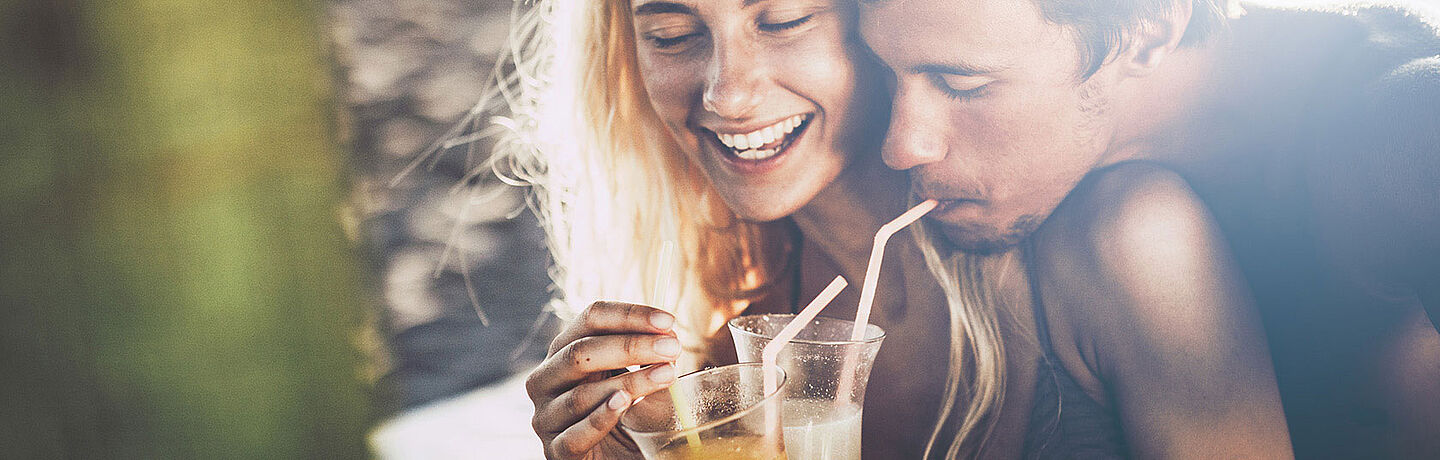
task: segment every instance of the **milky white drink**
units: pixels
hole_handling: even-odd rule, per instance
[[[784,402],[784,438],[787,457],[791,460],[860,460],[861,412],[858,408],[836,408],[835,401],[789,400]]]
[[[861,453],[861,416],[869,373],[885,334],[878,326],[868,325],[865,340],[851,340],[855,322],[821,316],[814,318],[775,357],[789,383],[783,393],[783,426],[786,449],[790,460],[859,460]],[[766,314],[742,316],[729,320],[728,325],[736,345],[737,357],[742,362],[762,360],[765,348],[778,333],[795,319],[796,315]]]

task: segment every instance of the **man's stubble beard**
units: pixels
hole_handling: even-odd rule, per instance
[[[929,232],[941,235],[948,249],[974,255],[987,256],[1008,252],[1021,244],[1043,224],[1046,216],[1034,215],[1026,215],[1018,219],[1003,231],[989,234],[980,234],[973,230],[930,221],[925,222]]]
[[[1026,214],[1017,219],[1005,230],[988,234],[978,234],[973,229],[937,224],[930,228],[931,233],[938,233],[950,249],[974,255],[988,256],[1008,252],[1021,244],[1032,235],[1065,200],[1083,178],[1097,168],[1093,164],[1090,169],[1072,182],[1060,201],[1045,214]],[[1079,93],[1078,110],[1083,116],[1075,128],[1077,143],[1083,148],[1100,149],[1106,125],[1106,116],[1110,114],[1111,104],[1108,89],[1093,79],[1080,83],[1077,89]],[[1104,157],[1106,152],[1102,151],[1094,158],[1097,163]]]

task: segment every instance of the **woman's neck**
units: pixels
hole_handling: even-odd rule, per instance
[[[890,169],[884,165],[878,152],[863,154],[857,158],[828,186],[806,205],[794,214],[793,218],[806,240],[806,244],[819,249],[833,259],[847,275],[863,273],[874,236],[879,227],[904,211],[909,189],[908,179],[904,173]]]

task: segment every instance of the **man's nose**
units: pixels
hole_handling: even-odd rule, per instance
[[[925,105],[915,97],[914,92],[905,91],[902,84],[895,93],[890,123],[882,149],[882,158],[891,169],[904,170],[939,161],[946,156],[947,146],[935,125],[943,122],[943,118],[939,118],[925,111]]]
[[[716,45],[708,72],[705,90],[702,97],[703,108],[727,119],[742,119],[752,115],[753,111],[759,106],[764,97],[760,83],[761,67],[757,61],[755,52],[743,46],[732,46]]]

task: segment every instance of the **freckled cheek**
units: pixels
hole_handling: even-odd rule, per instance
[[[881,136],[885,125],[880,115],[888,113],[888,99],[875,97],[874,92],[883,92],[878,79],[872,79],[874,83],[863,87],[856,62],[842,45],[845,41],[837,39],[832,43],[803,47],[798,46],[775,55],[774,75],[784,88],[813,104],[822,112],[823,120],[812,128],[815,133],[825,138],[834,151],[854,156],[857,145],[879,146],[879,139],[865,139],[864,136]]]
[[[643,60],[640,69],[643,84],[651,106],[664,124],[684,142],[684,134],[689,132],[686,122],[694,115],[693,111],[702,110],[699,104],[699,96],[703,90],[703,72],[688,70],[688,66],[667,66],[662,63],[647,63]]]
[[[835,47],[833,43],[815,43],[817,40],[809,40],[806,44],[787,47],[772,48],[768,53],[767,65],[771,70],[770,75],[791,91],[819,103],[827,104],[846,101],[855,91],[855,67],[844,47]]]

